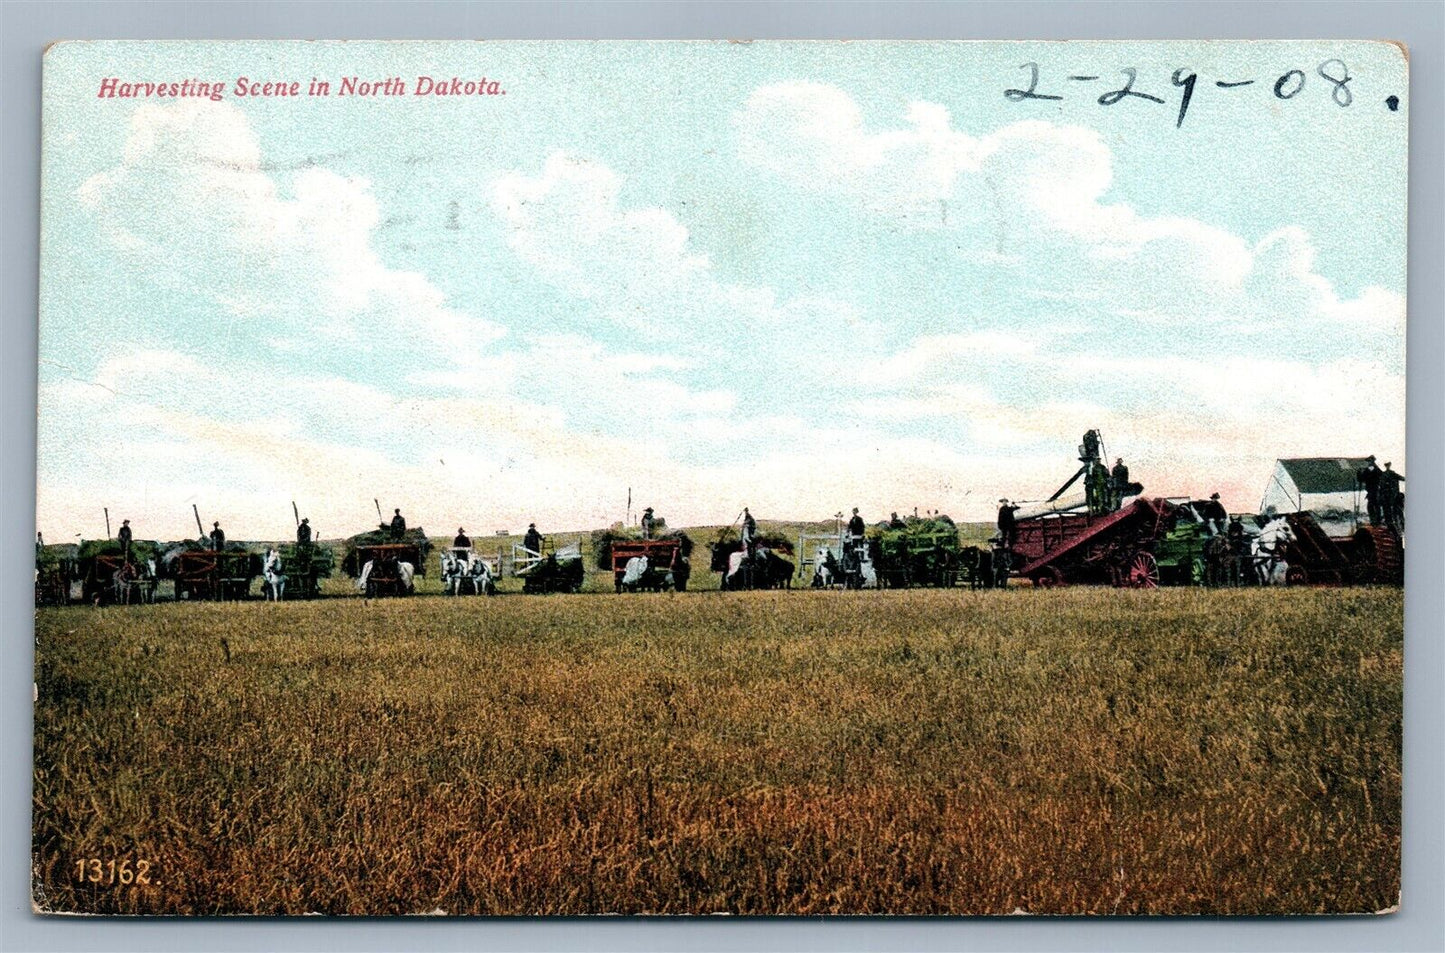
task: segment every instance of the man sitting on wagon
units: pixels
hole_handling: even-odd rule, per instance
[[[1207,503],[1201,509],[1201,515],[1204,521],[1206,531],[1210,535],[1216,535],[1224,531],[1228,520],[1228,513],[1220,501],[1220,496],[1219,492],[1214,492]]]
[[[302,518],[297,527],[296,539],[298,550],[303,550],[310,547],[312,539],[312,530],[309,524],[309,518]]]
[[[391,538],[393,542],[400,542],[404,540],[406,529],[406,522],[404,518],[400,513],[399,508],[395,508],[393,517],[390,522],[389,529]]]
[[[653,540],[656,522],[654,515],[653,507],[646,507],[640,522],[644,540]]]

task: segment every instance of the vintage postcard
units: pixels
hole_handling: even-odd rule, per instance
[[[32,872],[36,912],[103,914],[1360,914],[1395,910],[1400,895],[1408,56],[1398,43],[1320,42],[60,42],[44,55]]]

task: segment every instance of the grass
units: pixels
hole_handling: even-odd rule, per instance
[[[1301,913],[1382,910],[1399,895],[1402,598],[1399,590],[1078,590],[696,593],[187,605],[38,611],[33,832],[35,900],[44,910],[145,913],[345,913],[562,914],[591,912],[874,913]],[[78,858],[150,860],[151,885],[77,883]]]

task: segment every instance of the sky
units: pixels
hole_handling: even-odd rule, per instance
[[[1378,454],[1404,471],[1407,67],[1393,44],[1351,43],[61,43],[44,61],[37,526],[52,543],[104,535],[104,508],[148,539],[194,535],[192,504],[238,539],[283,539],[293,532],[292,500],[326,538],[362,532],[394,508],[434,533],[607,526],[650,505],[673,525],[728,524],[746,504],[762,519],[824,519],[856,505],[870,521],[913,509],[990,520],[998,498],[1043,499],[1074,471],[1081,434],[1095,427],[1150,495],[1221,495],[1232,511],[1255,511],[1276,457]],[[342,77],[496,81],[498,95],[361,97],[335,95]],[[109,77],[125,82],[214,81],[222,98],[98,97]],[[258,99],[234,95],[236,79],[332,83],[333,95]],[[1128,67],[1138,95],[1099,104]],[[1041,100],[1004,96],[1027,85],[1037,62]]]

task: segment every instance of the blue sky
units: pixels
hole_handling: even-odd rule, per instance
[[[51,539],[101,534],[101,506],[130,515],[144,537],[185,535],[192,502],[245,539],[287,535],[295,498],[326,536],[359,532],[374,516],[373,497],[433,530],[596,526],[622,518],[627,491],[676,523],[729,522],[745,502],[766,518],[823,518],[857,504],[872,518],[915,507],[986,519],[996,497],[1037,498],[1068,476],[1080,433],[1096,426],[1152,493],[1222,493],[1235,510],[1255,506],[1275,456],[1382,453],[1403,468],[1406,95],[1403,58],[1390,44],[1336,44],[499,44],[60,44],[45,63],[38,525]],[[241,75],[256,79],[484,77],[501,81],[504,97],[244,100],[229,89]],[[132,81],[202,78],[227,84],[224,100],[102,100],[94,94],[106,76]],[[1135,88],[1167,100],[1096,104],[1124,65],[1139,71]],[[1340,108],[1316,67],[1334,57],[1349,65],[1352,105]],[[1026,81],[1029,60],[1058,101],[1009,102],[1001,91]],[[1183,65],[1200,75],[1182,128],[1171,72]],[[1298,66],[1307,82],[1288,102],[1270,94],[1276,77]],[[1222,90],[1213,81],[1256,79],[1255,85]]]

